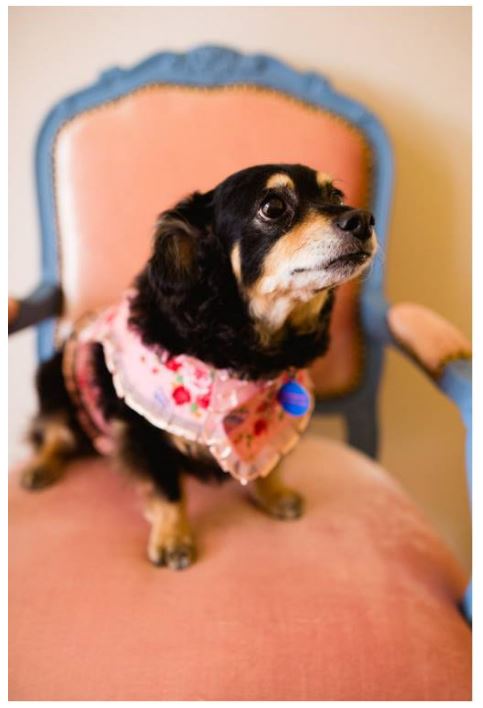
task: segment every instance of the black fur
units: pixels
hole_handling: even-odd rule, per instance
[[[268,165],[245,170],[230,177],[216,189],[204,195],[197,193],[163,214],[155,237],[154,252],[147,266],[136,280],[138,294],[133,303],[131,322],[137,326],[146,345],[161,344],[174,354],[186,353],[220,368],[234,369],[238,376],[252,379],[271,378],[290,367],[302,368],[327,351],[329,342],[328,329],[333,303],[333,292],[329,296],[321,313],[318,327],[310,334],[301,334],[287,326],[283,335],[271,346],[261,346],[257,332],[232,270],[229,255],[236,241],[241,244],[244,285],[249,286],[258,276],[265,255],[276,240],[303,219],[309,205],[320,204],[320,208],[333,213],[346,209],[323,199],[313,171],[301,166]],[[259,230],[253,227],[253,216],[267,192],[262,187],[272,173],[283,170],[299,180],[298,185],[304,196],[288,215],[291,220]],[[187,224],[187,229],[178,228],[178,236],[191,243],[193,272],[189,279],[184,275],[173,283],[172,251],[167,245],[173,237],[174,229],[171,224]],[[333,190],[334,195],[340,195],[339,190]]]
[[[195,193],[161,216],[157,226],[152,257],[135,281],[137,294],[132,304],[130,321],[148,345],[161,345],[175,355],[183,353],[196,357],[219,368],[231,369],[237,376],[249,379],[272,378],[291,367],[305,367],[326,351],[329,343],[329,327],[334,295],[330,293],[312,330],[302,333],[287,324],[274,340],[262,344],[243,292],[260,274],[264,259],[274,242],[303,220],[308,210],[323,212],[330,219],[350,208],[340,205],[341,193],[330,185],[321,189],[314,171],[299,165],[264,165],[239,172],[206,194]],[[170,441],[170,436],[156,428],[126,406],[117,396],[99,346],[96,368],[98,383],[102,390],[102,403],[106,417],[123,421],[125,432],[119,453],[128,466],[152,479],[160,492],[173,502],[180,497],[179,476],[181,469],[203,478],[226,479],[226,475],[214,463],[186,457],[178,451]],[[85,441],[77,423],[71,402],[63,384],[59,354],[41,368],[38,386],[42,415],[50,415],[60,409],[68,411],[69,424],[78,432],[82,446]],[[255,217],[268,193],[264,186],[271,174],[284,171],[296,183],[299,198],[281,187],[277,193],[285,200],[286,208],[283,217],[275,222],[257,222]],[[230,255],[235,244],[240,244],[242,288],[233,271]]]
[[[180,499],[180,485],[179,474],[180,470],[188,472],[204,481],[224,481],[227,475],[213,461],[185,456],[174,447],[168,434],[147,422],[144,418],[132,410],[116,394],[111,376],[105,363],[102,347],[97,345],[95,355],[96,382],[102,390],[101,407],[107,420],[120,420],[125,424],[125,430],[118,455],[126,466],[140,475],[150,478],[159,490],[171,501]]]
[[[28,437],[32,445],[36,448],[41,447],[43,440],[45,422],[53,418],[60,418],[74,434],[76,442],[76,448],[74,456],[78,456],[94,454],[94,449],[89,438],[79,424],[75,407],[66,389],[62,372],[62,360],[63,352],[59,351],[49,360],[43,363],[39,368],[36,375],[36,387],[39,404],[39,410],[28,431]]]

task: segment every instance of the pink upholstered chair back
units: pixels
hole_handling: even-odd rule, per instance
[[[231,173],[249,165],[272,162],[302,163],[332,175],[347,197],[347,202],[359,206],[367,206],[370,186],[370,152],[364,135],[341,118],[275,91],[254,86],[240,86],[207,88],[158,84],[140,88],[111,101],[79,113],[60,127],[54,145],[54,187],[60,260],[60,277],[65,299],[64,320],[71,321],[91,309],[111,303],[132,280],[149,256],[155,219],[160,212],[194,190],[207,191]],[[318,392],[325,396],[347,391],[356,384],[360,368],[356,310],[358,285],[354,282],[341,288],[335,310],[330,354],[314,366]]]

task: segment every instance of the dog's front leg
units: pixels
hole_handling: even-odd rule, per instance
[[[191,565],[195,558],[195,548],[187,517],[181,479],[182,470],[179,452],[173,448],[165,434],[138,415],[131,414],[127,420],[118,420],[113,427],[116,443],[115,461],[119,467],[140,476],[149,482],[152,490],[146,501],[145,516],[151,524],[147,553],[151,562],[159,566],[163,565],[176,570],[183,569]]]
[[[48,416],[38,415],[32,426],[31,437],[36,449],[36,455],[22,472],[21,485],[30,490],[38,490],[50,485],[60,479],[68,463],[72,459],[77,448],[76,438],[69,426],[67,413],[60,411]]]
[[[283,463],[281,463],[266,477],[256,479],[249,487],[250,494],[253,500],[260,508],[273,517],[283,520],[289,520],[298,518],[303,514],[304,504],[303,498],[299,493],[285,485],[282,479],[282,471]]]
[[[148,500],[145,513],[146,517],[151,524],[151,528],[148,543],[148,556],[152,563],[159,565],[164,565],[172,569],[178,570],[186,568],[194,562],[195,552],[193,538],[186,514],[184,500],[170,501],[156,492]]]

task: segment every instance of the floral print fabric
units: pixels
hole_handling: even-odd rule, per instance
[[[307,371],[285,373],[273,380],[247,381],[236,378],[229,371],[217,369],[193,357],[185,355],[173,356],[162,348],[144,346],[137,330],[128,324],[130,292],[121,301],[103,312],[73,337],[66,349],[68,355],[67,377],[70,390],[77,390],[77,402],[82,409],[81,421],[86,428],[85,417],[89,418],[92,424],[89,433],[100,452],[110,452],[110,427],[100,414],[96,389],[90,375],[89,356],[93,343],[102,343],[106,363],[112,375],[117,394],[133,409],[158,428],[206,445],[221,468],[243,483],[258,477],[267,475],[292,448],[309,422],[313,406],[313,399],[310,393],[308,410],[298,418],[288,414],[279,403],[278,394],[282,386],[293,378],[308,391],[311,385]]]

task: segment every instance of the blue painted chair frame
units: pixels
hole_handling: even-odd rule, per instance
[[[60,314],[61,296],[57,246],[58,242],[52,155],[57,132],[64,123],[83,111],[120,97],[142,86],[159,83],[210,87],[241,84],[265,87],[289,95],[342,117],[362,133],[371,148],[373,167],[370,209],[374,212],[381,249],[384,253],[390,212],[393,178],[393,156],[388,138],[379,120],[361,104],[336,92],[325,78],[313,72],[301,73],[273,58],[262,54],[245,55],[223,47],[203,46],[184,53],[165,52],[156,54],[130,69],[112,68],[103,72],[96,83],[63,99],[49,113],[42,127],[37,141],[35,167],[42,243],[41,284],[22,304],[20,315],[11,331],[42,320],[38,325],[38,353],[40,361],[48,358],[53,351],[55,318],[47,315]],[[378,446],[377,395],[386,346],[391,345],[406,353],[394,339],[389,329],[386,317],[389,307],[384,294],[383,259],[379,259],[363,281],[360,296],[360,315],[364,348],[364,371],[360,385],[349,394],[317,402],[317,412],[323,414],[342,414],[346,420],[349,443],[376,458]],[[435,385],[459,407],[468,432],[467,439],[468,478],[471,494],[471,362],[463,360],[449,362]],[[471,589],[464,598],[464,612],[471,617]]]

